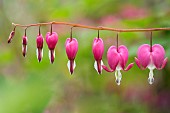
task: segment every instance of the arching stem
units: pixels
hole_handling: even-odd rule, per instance
[[[26,36],[26,32],[28,27],[27,28],[26,26],[24,35]]]
[[[100,37],[100,33],[98,28],[98,40]]]
[[[41,29],[40,31],[41,26],[40,24],[39,29],[39,37],[41,34]]]
[[[75,26],[71,27],[70,36],[71,41],[70,39],[71,42],[72,40],[72,36],[73,28]]]
[[[116,41],[117,53],[118,51],[119,44],[118,44],[119,32],[117,32]]]
[[[14,33],[17,26],[15,24],[13,29]]]
[[[150,52],[152,52],[152,32],[151,30],[150,39]]]
[[[53,23],[51,23],[51,31],[50,32],[52,36],[53,28],[52,27]]]

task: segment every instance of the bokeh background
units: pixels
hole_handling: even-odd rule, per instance
[[[25,24],[55,21],[63,21],[94,26],[102,26],[118,28],[139,28],[162,27],[170,27],[170,0],[114,0],[63,0],[0,0],[0,113],[170,113],[170,75],[169,77],[170,67],[169,62],[164,69],[160,71],[154,69],[155,81],[153,85],[149,85],[147,81],[149,70],[141,71],[135,64],[133,68],[127,72],[122,72],[123,76],[122,81],[120,86],[116,86],[114,74],[103,71],[102,75],[98,75],[94,68],[93,69],[94,60],[92,52],[92,41],[97,35],[97,31],[88,29],[74,28],[73,33],[73,37],[77,38],[79,44],[79,48],[76,60],[77,66],[73,75],[70,75],[66,65],[68,60],[65,51],[64,42],[70,35],[70,26],[60,25],[54,25],[52,29],[59,34],[59,40],[56,49],[56,58],[54,64],[50,64],[48,57],[48,49],[46,44],[44,44],[44,56],[42,62],[38,63],[36,56],[36,44],[35,40],[38,33],[38,27],[32,27],[27,30],[28,42],[28,52],[26,58],[22,57],[21,46],[21,38],[24,33],[24,29],[18,27],[16,30],[16,34],[11,44],[7,44],[7,41],[9,34],[13,28],[11,22]],[[141,44],[148,43],[149,45],[149,33],[145,32],[142,33],[137,32],[133,33],[120,33],[119,38],[119,43],[127,46],[129,50],[129,58],[128,63],[133,62],[138,48]],[[157,32],[153,32],[153,43],[159,43],[165,48],[166,56],[170,58],[170,49],[169,45],[170,41],[170,31],[159,31]],[[106,56],[107,50],[111,45],[115,45],[116,32],[106,31],[100,31],[100,37],[103,38],[105,46],[105,50],[103,58],[104,63],[108,66]],[[43,26],[41,29],[43,36],[49,31],[50,26]]]

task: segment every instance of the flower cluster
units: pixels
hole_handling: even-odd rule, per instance
[[[103,69],[108,72],[115,72],[115,76],[117,85],[120,85],[122,78],[121,70],[123,71],[127,71],[131,69],[134,65],[134,63],[130,63],[126,68],[126,66],[128,59],[128,55],[129,55],[127,47],[124,45],[118,45],[118,33],[117,36],[117,44],[115,47],[114,45],[110,46],[107,52],[107,61],[110,68],[109,68],[103,63],[102,59],[104,52],[104,44],[103,40],[99,36],[99,29],[98,32],[98,37],[94,38],[94,40],[92,44],[92,52],[95,60],[94,64],[94,68],[95,68],[98,74],[102,74]],[[165,51],[163,47],[159,44],[156,44],[152,46],[152,38],[151,38],[150,42],[151,41],[150,45],[146,44],[141,45],[138,49],[137,54],[137,58],[135,58],[135,61],[138,67],[143,70],[147,68],[150,70],[148,80],[149,84],[152,84],[154,81],[153,75],[153,70],[155,69],[160,70],[164,68],[167,62],[167,58],[165,58]],[[65,46],[66,52],[68,59],[67,67],[70,72],[72,75],[76,66],[75,60],[77,52],[78,52],[78,42],[76,38],[72,38],[72,26],[71,30],[71,34],[70,37],[66,39]],[[45,39],[49,50],[49,58],[51,63],[53,63],[55,59],[55,48],[57,44],[58,40],[58,35],[57,33],[52,31],[52,23],[51,25],[51,32],[47,32]],[[44,39],[40,31],[40,26],[39,28],[39,34],[37,35],[36,42],[37,50],[36,48],[36,53],[38,61],[41,62],[43,57],[43,47]],[[28,39],[26,35],[26,27],[24,36],[22,38],[22,53],[24,57],[26,56],[27,52],[27,45]],[[15,34],[15,30],[16,26],[15,26],[8,39],[8,43],[10,43]]]

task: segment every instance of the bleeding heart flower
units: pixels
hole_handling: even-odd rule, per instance
[[[12,40],[15,34],[15,33],[14,29],[10,34],[8,39],[8,43],[11,43]]]
[[[102,72],[102,64],[103,66],[102,58],[104,51],[104,47],[103,40],[100,38],[95,38],[93,42],[92,49],[95,60],[94,67],[99,74],[103,73]]]
[[[11,42],[15,34],[16,25],[15,27],[14,25],[14,28],[10,34],[8,39],[8,43],[12,43]]]
[[[22,53],[25,58],[27,51],[27,42],[28,40],[26,35],[25,34],[22,38]]]
[[[67,66],[71,74],[73,74],[73,72],[76,66],[76,64],[74,60],[76,56],[78,49],[78,41],[74,38],[67,38],[66,42],[65,43],[66,53],[69,60],[67,64]]]
[[[54,61],[55,55],[55,50],[54,50],[56,45],[58,41],[58,34],[55,32],[50,33],[52,32],[48,32],[46,35],[46,42],[48,46],[49,50],[49,58],[51,63],[55,62]]]
[[[148,68],[150,70],[149,75],[148,81],[150,85],[151,84],[154,82],[153,74],[153,71],[155,68],[159,70],[163,69],[164,68],[166,64],[168,59],[166,58],[165,57],[165,51],[163,47],[161,45],[157,44],[156,44],[151,47],[149,46],[151,45],[145,44],[141,45],[138,49],[138,50],[137,54],[138,58],[135,58],[135,61],[138,67],[143,70],[144,69]]]
[[[127,64],[128,56],[128,48],[127,50],[126,46],[122,45],[117,48],[116,46],[111,46],[108,50],[107,54],[107,58],[109,66],[111,69],[111,70],[109,69],[105,66],[104,65],[102,66],[104,70],[106,70],[108,72],[113,72],[115,71],[116,82],[119,86],[121,81],[122,75],[120,71],[122,70],[127,71],[133,67],[134,63],[129,64],[125,70],[125,68],[126,62]]]
[[[36,42],[37,46],[36,53],[38,61],[41,62],[43,55],[43,44],[44,40],[42,34],[38,34],[37,39],[36,37]]]

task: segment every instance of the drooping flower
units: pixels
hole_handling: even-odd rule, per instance
[[[107,58],[109,66],[112,69],[108,69],[105,65],[102,66],[104,70],[106,70],[108,72],[114,72],[115,70],[115,74],[116,80],[115,80],[118,85],[120,85],[121,80],[122,76],[121,72],[120,71],[122,70],[127,71],[133,67],[134,63],[130,63],[127,67],[125,70],[125,68],[128,58],[128,50],[126,46],[122,45],[117,48],[116,46],[112,46],[108,49],[107,54]]]
[[[8,43],[11,43],[12,40],[15,34],[15,33],[14,29],[10,34],[8,39]]]
[[[92,50],[94,57],[95,60],[94,67],[99,74],[103,73],[102,72],[102,67],[103,63],[102,58],[104,51],[104,47],[103,40],[100,38],[95,38],[93,42],[92,49]]]
[[[51,63],[53,63],[55,58],[55,50],[54,50],[56,45],[58,41],[58,34],[55,32],[50,33],[52,32],[48,32],[46,35],[46,42],[48,46],[49,50],[49,58]]]
[[[8,43],[12,43],[11,42],[15,34],[16,25],[15,27],[14,25],[14,28],[11,32],[8,39]]]
[[[67,64],[67,66],[71,74],[73,74],[74,70],[76,66],[75,59],[78,49],[78,41],[74,38],[67,38],[67,39],[65,43],[66,53],[69,60]]]
[[[44,40],[42,34],[38,34],[37,39],[36,37],[36,42],[37,46],[36,53],[38,61],[41,62],[43,55],[43,44]]]
[[[150,70],[148,80],[149,84],[152,84],[154,81],[153,74],[154,76],[153,71],[156,67],[157,70],[160,70],[164,68],[166,64],[168,59],[166,58],[165,57],[165,51],[163,47],[159,44],[156,44],[151,47],[151,46],[147,44],[145,44],[141,45],[138,49],[137,56],[139,58],[135,58],[135,61],[138,67],[143,70],[144,69],[148,68]]]
[[[25,34],[22,38],[22,53],[25,58],[27,51],[27,44],[28,40],[26,35]]]

